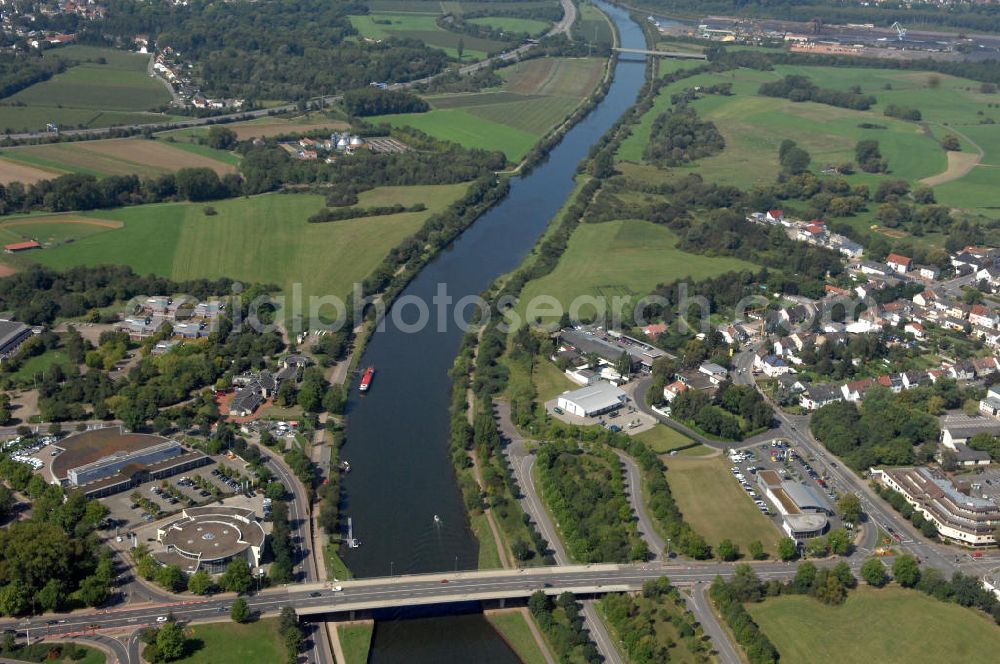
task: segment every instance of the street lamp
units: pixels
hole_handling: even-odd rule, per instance
[[[393,573],[394,563],[393,561],[390,561],[390,578],[393,577]]]

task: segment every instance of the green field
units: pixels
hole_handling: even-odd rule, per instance
[[[504,42],[490,40],[446,30],[437,25],[436,20],[439,11],[433,14],[373,12],[367,15],[349,17],[351,23],[363,38],[374,40],[380,40],[392,38],[412,38],[421,41],[430,47],[440,48],[454,58],[458,57],[458,47],[460,40],[464,45],[463,60],[484,58],[489,54],[503,50],[505,46]]]
[[[53,51],[63,57],[81,62],[46,81],[31,86],[4,100],[4,105],[0,107],[0,128],[16,130],[44,130],[46,123],[55,122],[64,128],[87,127],[100,127],[141,122],[162,121],[169,116],[144,112],[168,103],[172,99],[163,84],[146,74],[149,56],[130,53],[115,49],[73,45]],[[98,64],[98,58],[104,58],[105,64]]]
[[[377,119],[398,126],[407,124],[442,139],[453,141],[467,147],[503,151],[511,162],[519,161],[541,137],[558,125],[598,85],[605,62],[599,59],[544,58],[516,64],[499,71],[505,82],[500,88],[477,93],[434,95],[427,98],[434,110],[426,113],[381,116]]]
[[[282,639],[278,632],[278,621],[274,619],[265,619],[246,624],[228,622],[194,625],[190,627],[188,656],[176,661],[182,664],[245,664],[249,662],[275,662],[286,661],[287,653]]]
[[[597,7],[590,3],[579,3],[579,11],[577,20],[572,27],[572,33],[574,38],[594,44],[609,45],[614,44],[614,32],[608,19]]]
[[[470,514],[470,524],[479,543],[477,569],[499,569],[503,567],[502,563],[488,518],[484,512],[477,514]]]
[[[512,17],[498,17],[486,17],[469,19],[468,23],[490,27],[495,29],[513,33],[525,33],[533,35],[538,35],[542,34],[549,29],[550,23],[540,20]]]
[[[537,401],[542,403],[555,398],[564,392],[579,388],[577,384],[573,382],[554,364],[548,361],[539,361],[533,365],[532,379],[537,393]]]
[[[667,481],[685,520],[714,547],[727,538],[739,546],[742,553],[746,554],[749,543],[759,539],[767,552],[774,554],[778,541],[783,534],[773,522],[762,514],[732,475],[727,460],[719,456],[707,458],[683,458],[679,455],[667,460]]]
[[[711,180],[744,188],[773,181],[778,171],[777,149],[783,139],[792,139],[811,154],[813,171],[854,159],[854,143],[863,138],[877,139],[891,169],[887,176],[857,173],[846,178],[851,184],[868,183],[873,189],[882,178],[901,178],[913,182],[934,176],[957,179],[934,185],[940,203],[994,215],[1000,203],[1000,174],[993,166],[1000,164],[1000,124],[980,124],[986,120],[1000,121],[999,95],[980,93],[978,83],[964,79],[922,72],[780,65],[768,72],[747,69],[692,77],[664,87],[653,106],[618,151],[619,160],[641,162],[653,120],[668,108],[671,95],[688,88],[732,82],[734,96],[706,95],[693,104],[703,118],[714,121],[727,142],[724,152],[677,171],[695,170]],[[821,87],[845,90],[859,84],[863,93],[876,96],[877,104],[869,111],[854,111],[811,102],[797,103],[782,99],[761,97],[756,94],[759,84],[791,74],[806,75]],[[950,171],[948,157],[937,141],[952,131],[960,138],[966,158],[974,160],[981,150],[981,162],[963,177],[959,171]],[[919,109],[924,117],[922,123],[906,122],[883,116],[883,111],[889,103]],[[861,123],[883,125],[885,129],[861,129]]]
[[[660,454],[665,454],[680,448],[685,448],[692,445],[694,441],[683,434],[669,427],[664,424],[658,423],[653,428],[635,435],[635,438],[645,443],[654,451]]]
[[[1000,629],[982,614],[955,604],[938,601],[917,591],[893,587],[877,589],[862,586],[850,593],[843,606],[826,606],[810,596],[786,595],[746,606],[751,615],[781,654],[781,661],[786,664],[810,664],[814,662],[852,662],[869,661],[884,664],[938,664],[942,662],[994,662],[1000,649]]]
[[[576,228],[562,257],[552,273],[527,284],[522,292],[517,311],[523,318],[529,312],[528,305],[534,298],[553,297],[573,316],[572,301],[581,296],[604,297],[610,306],[611,298],[616,296],[635,300],[648,294],[659,284],[681,278],[702,279],[734,270],[755,269],[752,264],[734,258],[712,257],[690,254],[676,249],[677,236],[670,229],[641,220],[622,220],[595,224],[582,224]],[[581,300],[581,314],[593,313],[594,308]]]
[[[374,627],[374,623],[370,622],[343,624],[337,624],[337,630],[346,661],[342,664],[367,664]]]
[[[518,656],[524,664],[545,664],[546,660],[533,635],[527,621],[529,620],[521,610],[510,610],[506,611],[491,611],[484,614],[486,618]]]
[[[429,208],[425,211],[318,224],[307,223],[306,218],[323,207],[324,198],[314,195],[271,195],[211,202],[218,215],[206,217],[203,204],[179,203],[147,205],[93,213],[97,217],[124,222],[124,227],[30,255],[30,259],[57,268],[83,264],[126,264],[143,274],[152,273],[178,279],[229,277],[250,282],[277,284],[288,295],[295,284],[301,284],[304,306],[310,295],[346,296],[355,282],[361,282],[394,246],[420,228],[425,219],[461,196],[466,184],[418,187],[384,187],[360,194],[360,207],[399,204],[409,206],[421,202]]]

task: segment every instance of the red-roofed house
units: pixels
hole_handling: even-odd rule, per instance
[[[690,388],[683,381],[678,380],[673,383],[664,387],[663,392],[664,399],[668,402],[672,402],[679,395]]]
[[[885,260],[887,266],[888,266],[898,273],[904,274],[909,270],[912,263],[912,259],[904,256],[893,253],[890,253]]]
[[[969,322],[973,325],[988,328],[996,328],[1000,320],[995,312],[983,305],[973,305],[970,310],[969,315]]]
[[[768,222],[775,223],[779,223],[783,221],[784,217],[784,211],[779,209],[775,209],[773,210],[769,210],[766,214],[766,218]]]
[[[648,338],[655,338],[667,331],[668,327],[665,323],[649,324],[641,329]]]
[[[10,244],[3,246],[6,253],[14,253],[27,250],[41,248],[41,246],[37,241],[28,241]]]
[[[913,335],[915,338],[920,339],[924,338],[925,334],[925,329],[920,323],[914,322],[908,322],[904,328],[904,332]]]

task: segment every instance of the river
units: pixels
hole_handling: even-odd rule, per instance
[[[433,322],[416,333],[403,328],[419,316],[415,307],[404,302],[415,297],[430,305],[441,284],[455,300],[482,292],[495,278],[518,267],[573,191],[575,170],[590,148],[635,101],[646,74],[641,58],[618,62],[607,97],[570,131],[545,162],[523,177],[514,178],[509,196],[475,222],[457,241],[423,269],[392,306],[404,324],[399,326],[387,315],[385,329],[372,336],[360,366],[378,369],[370,391],[362,396],[354,384],[347,409],[348,425],[343,457],[350,461],[352,470],[345,478],[343,515],[350,517],[362,547],[345,551],[344,560],[358,577],[477,568],[479,544],[470,529],[449,457],[449,406],[451,383],[448,374],[464,333],[453,321],[441,329]],[[515,662],[519,660],[473,606],[425,612],[411,610],[378,615],[370,662],[374,663]],[[597,2],[616,24],[623,47],[645,48],[642,29],[620,8]]]

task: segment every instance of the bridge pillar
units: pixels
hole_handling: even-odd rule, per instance
[[[504,607],[505,609],[505,598],[500,598],[499,601],[499,608],[503,609]]]
[[[350,622],[351,621],[355,621],[356,619],[356,611],[354,610],[350,610],[349,615]]]

